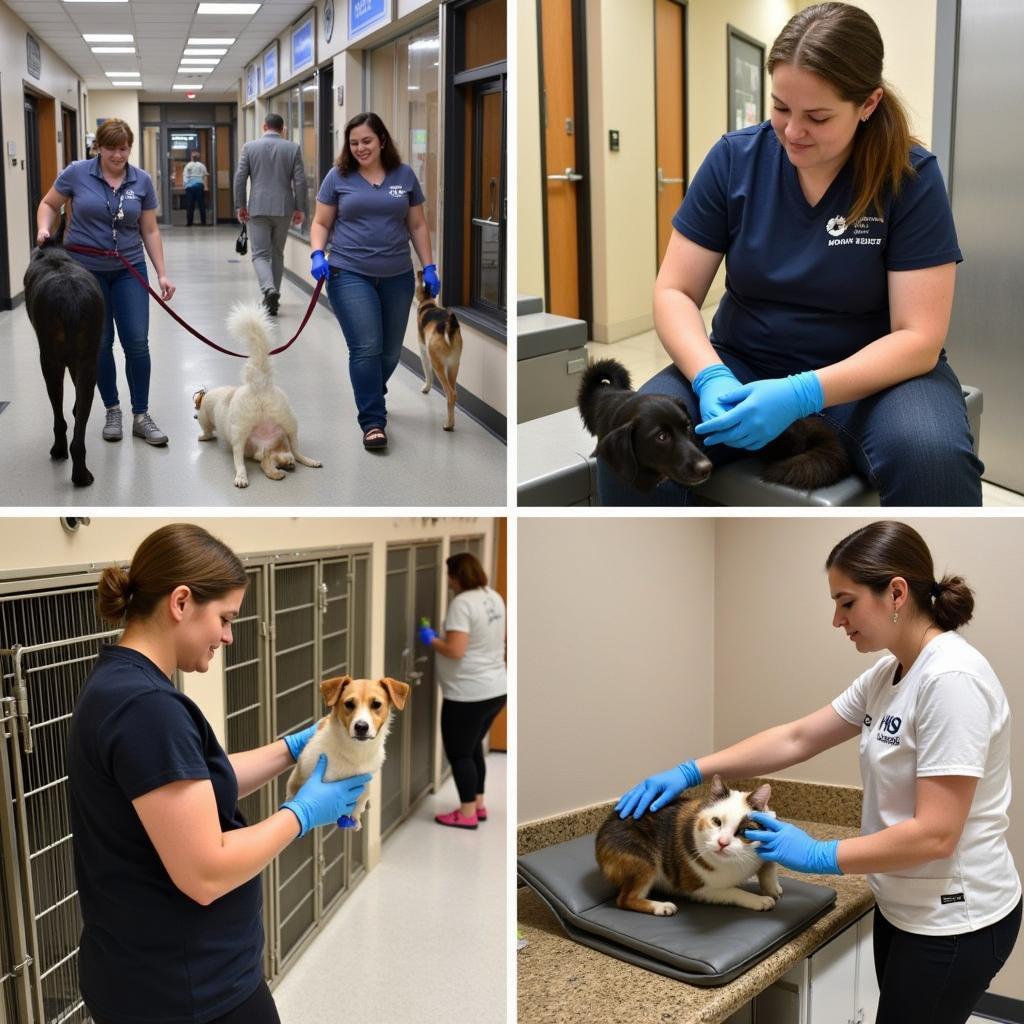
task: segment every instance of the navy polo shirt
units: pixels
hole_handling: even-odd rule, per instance
[[[387,173],[380,186],[371,185],[357,170],[344,176],[335,165],[326,175],[317,194],[317,202],[335,206],[337,214],[330,241],[329,265],[373,277],[390,277],[411,271],[412,263],[409,249],[410,237],[407,222],[410,207],[422,204],[425,198],[415,173],[406,163]]]
[[[75,871],[83,922],[79,959],[80,989],[88,1007],[104,1019],[121,1024],[203,1024],[236,1008],[254,992],[262,980],[262,901],[259,876],[203,907],[174,886],[130,801],[178,779],[211,779],[222,831],[246,827],[237,805],[237,780],[229,760],[201,711],[145,656],[126,647],[105,646],[78,697],[70,727],[68,751],[69,797]]]
[[[114,228],[116,223],[116,248],[132,265],[144,261],[143,246],[139,229],[139,221],[143,210],[155,209],[159,205],[151,176],[144,170],[126,163],[124,180],[117,190],[111,188],[100,172],[100,156],[94,158],[72,162],[61,171],[54,186],[59,193],[73,200],[71,226],[65,237],[66,243],[110,250],[115,249]],[[122,270],[124,265],[115,257],[107,258],[72,253],[75,259],[89,270]],[[115,219],[119,210],[124,212],[123,219]]]
[[[769,122],[726,134],[716,143],[698,170],[672,225],[687,238],[726,257],[726,292],[714,317],[711,341],[717,350],[735,355],[767,378],[817,368],[842,360],[890,331],[887,272],[911,270],[962,261],[947,194],[935,156],[916,144],[909,153],[915,176],[905,176],[898,197],[884,194],[881,217],[872,207],[855,226],[844,223],[854,199],[852,159],[845,164],[818,203],[812,207],[802,193],[796,170]]]

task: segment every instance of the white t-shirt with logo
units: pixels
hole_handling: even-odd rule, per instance
[[[445,631],[460,631],[468,634],[468,645],[463,659],[452,659],[437,653],[436,666],[444,698],[458,702],[481,701],[505,694],[507,690],[506,669],[504,659],[505,631],[505,606],[500,594],[486,586],[458,593],[449,604],[445,621]]]
[[[975,931],[1008,915],[1021,897],[1021,883],[1006,841],[1010,795],[1010,710],[1000,682],[986,659],[956,632],[945,632],[927,644],[902,680],[893,684],[898,663],[892,654],[881,659],[831,704],[846,722],[863,725],[859,747],[863,788],[862,833],[871,834],[914,817],[917,778],[932,776],[971,776],[979,780],[960,841],[952,856],[895,872],[866,875],[884,917],[898,928],[918,934],[945,935]]]

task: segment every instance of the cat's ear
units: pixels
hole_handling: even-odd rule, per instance
[[[716,801],[726,798],[730,792],[719,775],[715,774],[712,779],[709,793],[711,800]]]
[[[747,803],[755,810],[762,811],[766,808],[771,796],[771,789],[770,785],[766,783],[747,796]]]

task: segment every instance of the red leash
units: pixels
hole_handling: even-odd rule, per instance
[[[157,292],[152,289],[148,282],[122,254],[116,251],[72,244],[68,244],[63,247],[69,251],[83,254],[106,257],[117,257],[167,313],[192,335],[204,343],[224,354],[241,358],[248,358],[247,354],[237,353],[226,349],[207,338],[194,329],[169,307]],[[288,349],[301,334],[311,316],[324,283],[324,279],[319,279],[316,284],[307,310],[295,335],[285,344],[271,351],[268,355],[275,355]]]

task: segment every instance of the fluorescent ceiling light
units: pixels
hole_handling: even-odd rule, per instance
[[[95,43],[134,42],[134,36],[131,34],[91,34],[83,34],[83,38],[86,42]]]
[[[201,14],[246,15],[255,13],[260,7],[261,3],[237,3],[205,2],[199,4],[197,13]]]
[[[91,47],[91,51],[94,53],[124,53],[135,54],[136,52],[135,47]]]
[[[189,38],[186,45],[193,46],[213,45],[217,46],[221,45],[230,46],[236,41],[235,38]]]
[[[176,70],[178,74],[183,74],[190,75],[195,74],[212,73],[213,68],[200,68],[180,67]]]
[[[141,81],[115,81],[108,84],[114,87],[124,87],[139,88],[141,85]]]
[[[129,0],[64,0],[65,3],[86,2],[102,3],[103,2],[118,2],[127,3]]]
[[[203,85],[188,85],[176,84],[172,86],[172,90],[177,91],[198,91],[202,89]]]
[[[407,48],[411,51],[416,51],[439,50],[439,39],[421,39],[412,41]]]
[[[220,63],[220,58],[184,58],[184,57],[179,60],[180,65],[199,65],[214,66]]]
[[[227,49],[223,48],[215,49],[193,48],[186,48],[183,52],[184,56],[222,56],[227,53]]]
[[[137,71],[125,72],[121,71],[119,72],[106,72],[106,76],[111,78],[122,77],[139,77],[141,73]]]

